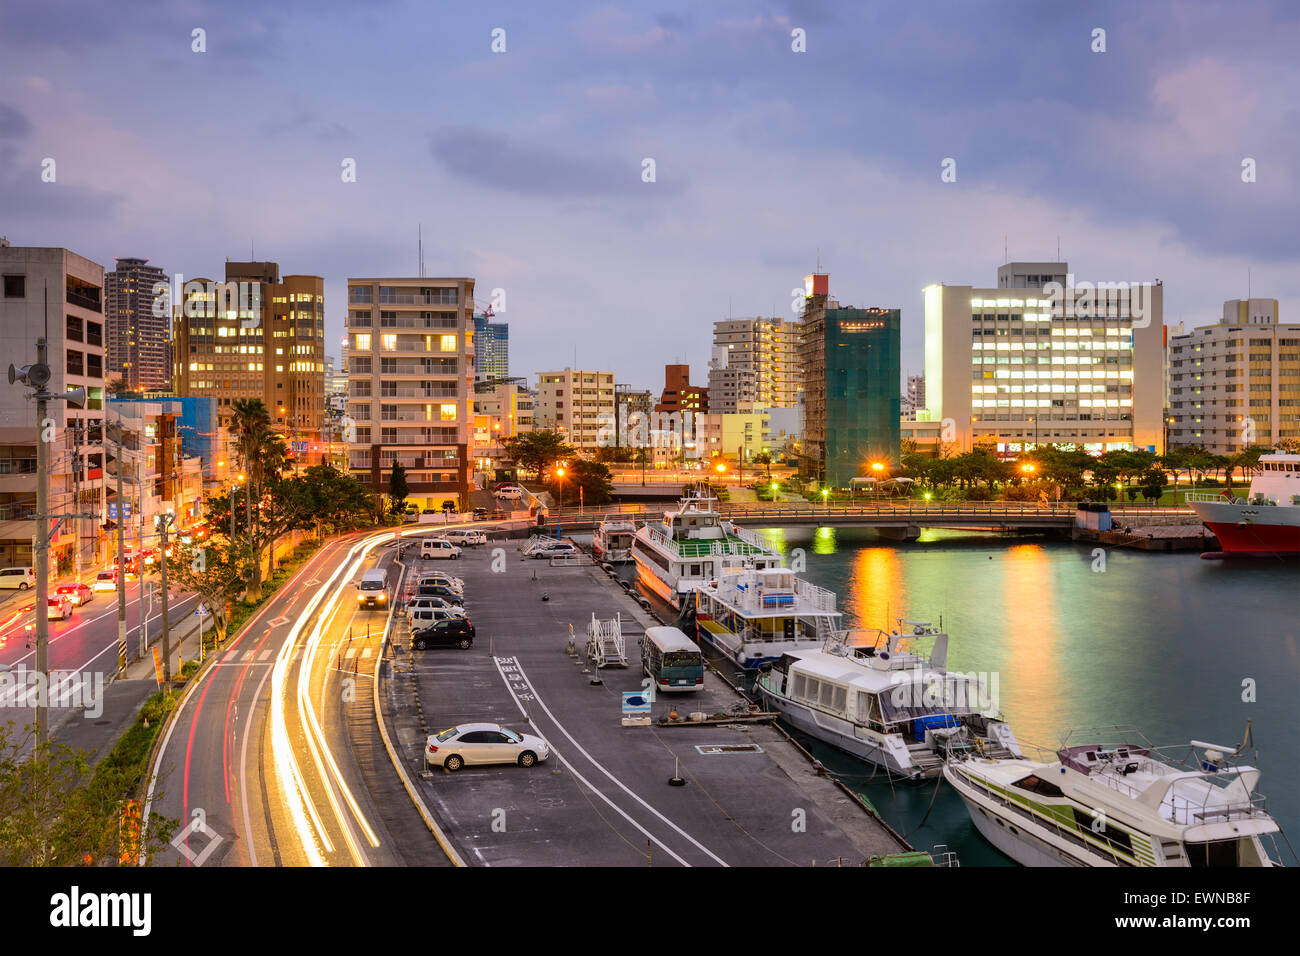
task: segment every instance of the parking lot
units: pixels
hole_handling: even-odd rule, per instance
[[[839,858],[898,851],[898,843],[812,770],[774,729],[757,725],[710,727],[622,727],[622,692],[641,689],[637,636],[655,622],[597,568],[522,559],[516,541],[496,541],[465,549],[459,560],[421,561],[414,546],[407,554],[411,573],[426,569],[446,570],[465,579],[465,606],[477,632],[473,648],[399,649],[394,672],[383,688],[396,737],[409,767],[421,769],[425,735],[461,723],[490,721],[543,737],[552,749],[551,759],[530,769],[514,766],[467,767],[454,774],[439,769],[417,783],[424,798],[468,863],[480,865],[653,865],[825,865]],[[630,667],[594,671],[565,652],[571,632],[580,650],[593,612],[603,619],[621,612]],[[702,693],[664,696],[653,705],[654,718],[671,709],[723,711],[737,699],[722,681],[710,673]],[[686,785],[669,786],[676,773]]]

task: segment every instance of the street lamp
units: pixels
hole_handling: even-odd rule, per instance
[[[564,462],[559,462],[556,467],[557,485],[557,494],[558,498],[557,507],[557,530],[556,535],[558,541],[562,536],[562,506],[563,484],[562,480],[565,474]]]
[[[1027,463],[1020,466],[1023,473],[1029,474],[1033,474],[1036,470],[1035,465],[1031,463]]]
[[[829,493],[829,489],[825,487],[821,489],[821,494],[823,499],[823,503],[828,509],[829,505],[828,499]]]

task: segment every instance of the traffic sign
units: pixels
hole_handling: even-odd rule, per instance
[[[108,518],[115,521],[118,517],[118,503],[111,502],[107,504],[108,510]],[[130,519],[132,512],[132,503],[128,502],[122,502],[124,519]]]

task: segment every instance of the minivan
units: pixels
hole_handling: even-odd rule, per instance
[[[425,538],[421,545],[421,558],[430,559],[458,559],[461,554],[461,549],[450,541],[442,538]]]
[[[556,541],[543,544],[536,546],[527,553],[528,557],[536,559],[570,556],[578,555],[579,551],[575,545],[569,542]]]
[[[463,579],[448,574],[444,572],[429,572],[420,575],[417,580],[417,586],[430,585],[445,585],[457,591],[463,591],[464,587]]]
[[[422,608],[460,609],[459,605],[456,605],[440,597],[430,596],[420,596],[411,598],[406,605],[408,612]]]
[[[466,613],[463,608],[454,606],[445,608],[421,607],[408,610],[408,622],[413,631],[428,627],[445,620],[458,620],[465,619]]]
[[[34,570],[30,567],[12,567],[0,569],[0,589],[8,589],[27,590],[35,585]]]
[[[365,608],[386,608],[388,604],[388,571],[384,569],[372,569],[364,574],[358,586],[357,594],[358,606]]]
[[[463,594],[444,585],[421,585],[416,590],[413,597],[424,597],[429,596],[442,598],[450,604],[463,607],[464,601]]]

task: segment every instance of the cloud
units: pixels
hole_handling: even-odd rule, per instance
[[[684,181],[644,183],[641,179],[643,153],[631,151],[624,157],[605,156],[600,158],[566,153],[541,145],[517,143],[498,133],[473,127],[443,128],[432,137],[431,150],[434,157],[454,176],[482,187],[518,194],[548,198],[647,198],[681,193]]]
[[[18,139],[26,137],[32,131],[32,124],[23,114],[16,109],[4,103],[0,103],[0,138],[11,139]]]

